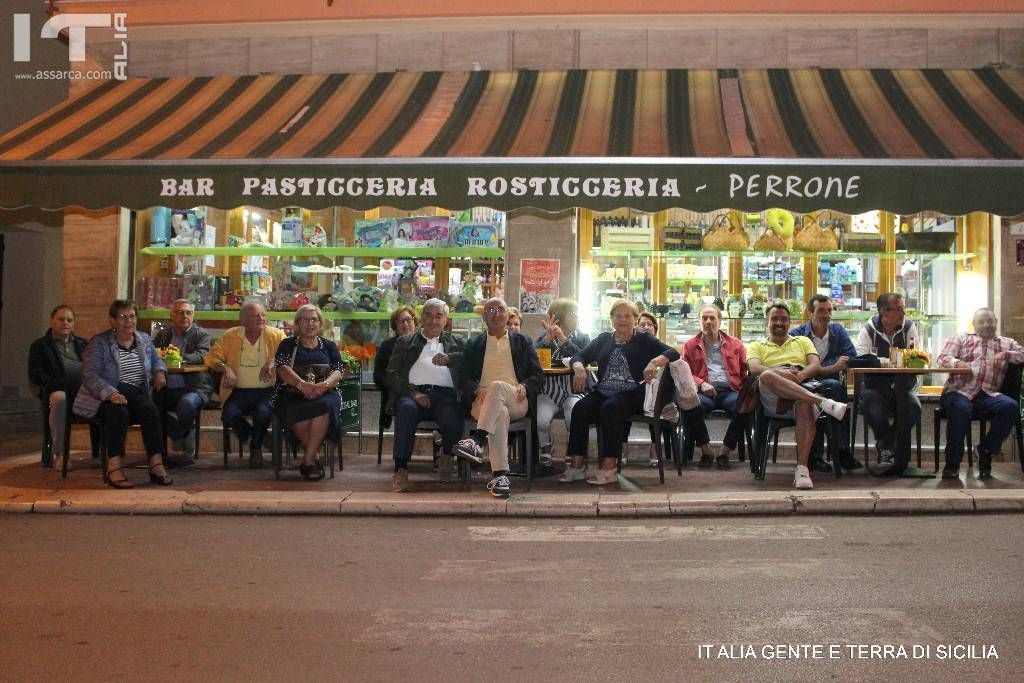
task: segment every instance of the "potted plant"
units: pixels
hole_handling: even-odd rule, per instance
[[[169,345],[158,350],[165,364],[169,368],[181,368],[183,359],[179,348],[172,344]]]
[[[923,368],[928,366],[930,361],[929,355],[925,351],[917,349],[909,349],[904,352],[903,358],[904,360],[904,367],[909,368]]]

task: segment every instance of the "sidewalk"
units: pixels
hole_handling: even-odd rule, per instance
[[[38,444],[37,437],[24,436],[20,454],[0,458],[0,513],[203,514],[434,515],[558,517],[650,517],[728,515],[965,513],[972,512],[1024,512],[1024,477],[1017,462],[994,462],[992,479],[983,482],[964,466],[959,483],[938,479],[899,479],[875,477],[861,470],[836,480],[831,474],[815,474],[813,491],[798,491],[792,488],[793,462],[769,464],[765,481],[755,481],[745,463],[734,462],[731,470],[684,468],[682,478],[667,466],[665,485],[658,484],[657,470],[642,464],[625,466],[618,483],[600,488],[582,482],[561,485],[554,476],[535,479],[530,493],[523,478],[513,478],[513,495],[509,500],[493,499],[484,488],[489,474],[477,468],[470,488],[460,483],[439,484],[429,458],[417,458],[411,465],[412,494],[390,493],[391,463],[386,450],[383,464],[376,465],[375,436],[363,439],[364,454],[355,455],[355,440],[346,441],[345,470],[317,484],[302,480],[295,469],[285,470],[277,481],[269,467],[255,470],[233,456],[224,470],[220,453],[205,452],[194,466],[170,471],[176,483],[168,488],[149,485],[145,469],[131,469],[128,476],[138,484],[133,490],[117,491],[103,485],[98,464],[85,450],[74,451],[68,479],[62,481],[59,471],[40,467],[38,450],[30,450],[27,444]],[[128,456],[129,463],[143,464],[144,458]],[[5,440],[8,447],[20,440]]]

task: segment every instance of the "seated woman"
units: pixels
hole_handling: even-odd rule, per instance
[[[51,437],[51,458],[43,461],[44,466],[59,466],[64,449],[63,440],[68,401],[73,401],[81,382],[81,364],[87,340],[74,334],[75,314],[69,305],[58,305],[51,313],[49,330],[41,337],[33,342],[29,349],[28,368],[30,381],[39,387],[39,398],[48,415],[48,420]]]
[[[646,311],[640,313],[637,325],[637,331],[640,333],[646,333],[657,337],[658,329],[658,322],[654,315]],[[649,448],[649,467],[658,467],[658,459],[656,450],[653,444]],[[632,423],[628,423],[624,436],[624,440],[628,443],[628,438]],[[627,462],[627,455],[624,448],[622,459],[622,463],[624,467]],[[655,436],[655,429],[651,426],[652,442]]]
[[[589,336],[578,329],[578,304],[569,298],[557,298],[548,307],[548,316],[542,323],[545,330],[536,340],[535,345],[537,349],[546,348],[551,350],[551,365],[556,368],[563,367],[563,358],[569,358],[581,352],[590,342]],[[546,375],[543,389],[537,398],[537,427],[540,446],[540,464],[547,466],[551,465],[552,455],[551,426],[556,414],[561,410],[568,431],[570,429],[572,409],[583,394],[572,391],[570,376],[566,375]]]
[[[508,307],[508,320],[506,325],[509,332],[521,333],[522,321],[523,323],[522,315],[519,309],[515,307]]]
[[[617,481],[616,466],[622,452],[625,418],[643,411],[645,392],[644,384],[654,379],[658,370],[679,358],[679,353],[652,335],[636,332],[639,312],[634,302],[620,300],[611,307],[611,320],[614,331],[601,334],[571,359],[574,392],[584,392],[587,382],[586,366],[594,362],[598,363],[598,382],[594,390],[577,402],[572,411],[568,451],[573,461],[559,480],[569,482],[585,479],[589,429],[591,424],[597,425],[601,435],[600,470],[588,483],[602,485]]]
[[[391,425],[391,416],[386,413],[384,409],[388,402],[388,390],[385,384],[387,366],[398,338],[414,332],[418,323],[414,309],[410,306],[400,306],[390,315],[390,325],[393,335],[384,340],[378,347],[374,360],[373,380],[375,385],[381,390],[381,423],[385,428]]]
[[[317,305],[307,304],[297,309],[294,321],[295,335],[282,341],[275,358],[277,369],[277,382],[271,402],[277,417],[289,425],[303,447],[303,459],[299,471],[306,480],[319,481],[325,477],[324,467],[317,457],[317,453],[324,439],[329,438],[336,443],[340,437],[341,397],[338,386],[345,372],[336,342],[318,336],[325,321]],[[310,366],[322,366],[318,370]]]
[[[103,420],[108,460],[105,482],[115,489],[130,489],[134,485],[125,476],[123,466],[127,428],[134,421],[141,426],[144,447],[148,456],[150,482],[165,486],[174,483],[164,469],[163,456],[164,445],[160,411],[151,398],[152,391],[162,389],[166,383],[166,368],[149,335],[137,330],[137,315],[134,302],[127,300],[115,300],[108,309],[112,330],[95,335],[85,348],[82,369],[82,386],[76,397],[73,410],[75,414],[89,418],[99,413]]]

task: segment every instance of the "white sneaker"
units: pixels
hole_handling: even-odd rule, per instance
[[[587,483],[593,485],[605,485],[617,482],[618,476],[617,470],[614,469],[610,470],[598,470],[597,474],[587,479]]]
[[[812,489],[813,485],[808,468],[802,465],[797,465],[795,472],[794,483],[794,487],[798,489]]]
[[[820,407],[825,413],[839,421],[843,420],[847,411],[848,405],[845,403],[840,403],[828,398],[822,400],[822,402]]]
[[[569,483],[586,479],[586,468],[585,466],[581,468],[566,467],[563,473],[559,478],[558,481],[564,483]]]
[[[483,464],[483,448],[472,438],[464,438],[457,443],[454,449],[454,455],[465,458],[477,464]]]

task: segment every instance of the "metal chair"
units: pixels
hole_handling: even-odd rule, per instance
[[[285,439],[285,429],[290,433],[290,426],[283,420],[279,418],[275,411],[272,421],[271,428],[272,460],[275,473],[275,479],[279,479],[283,463],[283,443]],[[326,437],[321,444],[319,452],[323,454],[329,470],[329,475],[332,480],[335,476],[335,456],[337,459],[339,472],[343,470],[343,461],[342,444],[345,434],[343,430],[339,436],[337,447]],[[289,443],[290,458],[295,459],[294,443]]]
[[[1000,389],[1000,393],[1020,401],[1024,364],[1009,363],[1007,367],[1006,374]],[[941,405],[934,409],[934,459],[935,471],[939,471],[940,463],[940,447],[941,421],[948,417]],[[1014,426],[1015,440],[1017,449],[1021,462],[1022,471],[1024,471],[1024,427],[1019,414]],[[983,412],[971,417],[971,422],[979,421],[979,440],[983,438],[987,430],[987,422],[993,419],[993,415],[988,412]],[[966,435],[966,443],[968,466],[973,468],[973,440],[970,427]]]

